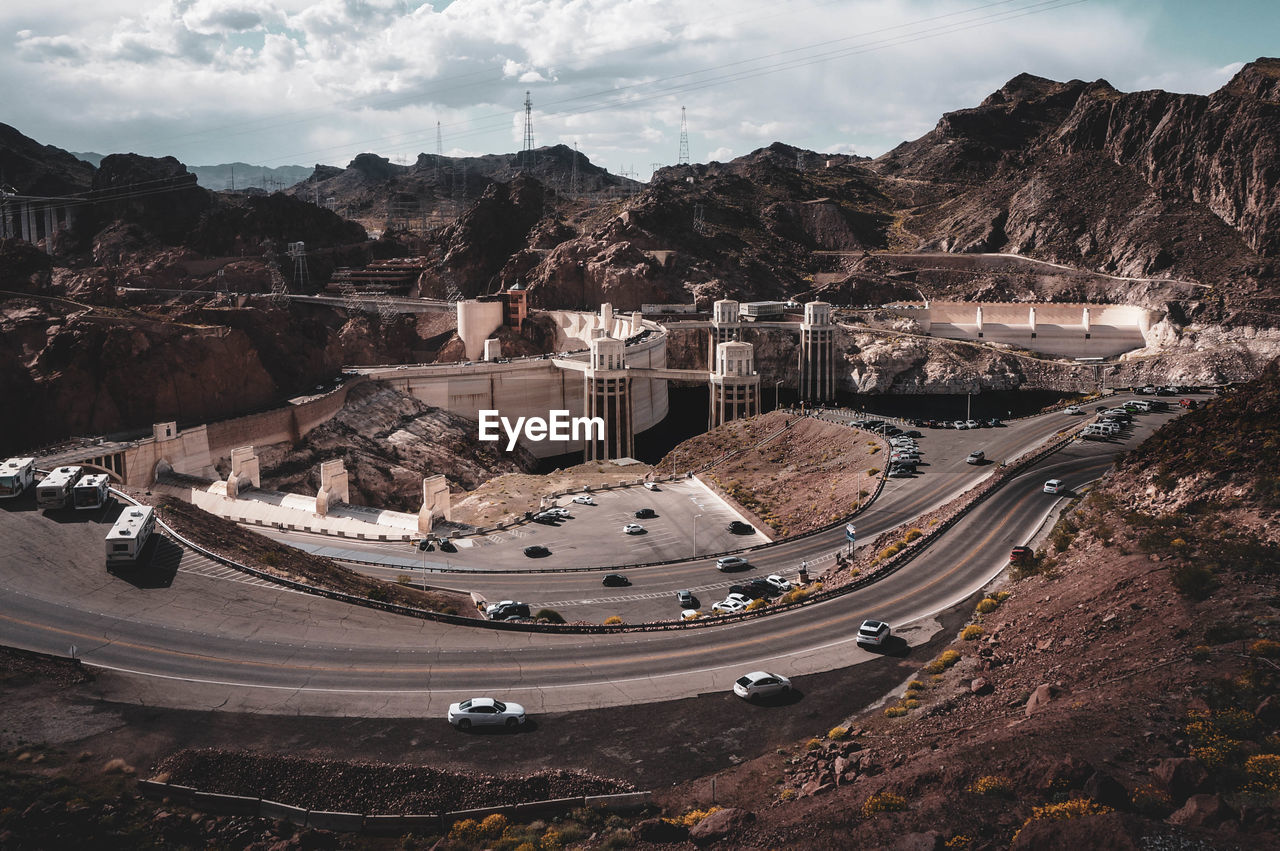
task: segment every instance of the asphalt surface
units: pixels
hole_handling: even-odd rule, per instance
[[[1042,493],[1043,481],[1056,476],[1076,488],[1106,470],[1115,454],[1148,434],[1171,413],[1141,415],[1125,440],[1073,443],[1007,484],[907,567],[873,585],[834,600],[751,621],[669,632],[564,636],[456,627],[387,614],[237,579],[162,538],[145,572],[106,572],[101,541],[112,516],[47,515],[20,501],[0,508],[0,594],[0,642],[33,650],[75,655],[110,672],[99,679],[102,698],[150,705],[284,713],[397,717],[442,715],[448,703],[481,691],[520,701],[535,713],[684,699],[727,690],[743,671],[764,668],[795,678],[802,695],[809,677],[881,659],[853,642],[858,623],[870,616],[896,625],[890,655],[906,658],[940,631],[939,614],[974,595],[1003,569],[1010,545],[1029,539],[1061,498]],[[864,522],[892,525],[936,504],[984,473],[960,461],[981,437],[991,458],[1011,457],[1063,425],[1066,416],[1056,413],[1001,429],[957,433],[962,439],[949,448],[923,440],[931,467],[916,480],[893,480]],[[773,546],[752,558],[761,573],[839,548],[844,534],[838,531]],[[659,573],[681,567],[645,568],[645,586]],[[707,563],[693,562],[682,569],[706,573]]]

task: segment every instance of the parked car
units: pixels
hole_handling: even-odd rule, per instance
[[[977,420],[970,419],[965,422],[965,427],[968,429],[975,429],[980,428],[982,424]]]
[[[597,504],[591,496],[586,494],[574,497],[572,501],[574,503],[584,505],[589,505],[593,506]]]
[[[966,463],[973,465],[980,464],[985,461],[985,452],[981,450],[975,450],[966,457]]]
[[[749,561],[745,558],[737,556],[727,556],[718,558],[716,564],[718,570],[723,571],[739,569],[745,568],[749,566]]]
[[[1044,485],[1043,492],[1049,494],[1059,494],[1065,490],[1065,484],[1062,480],[1054,479],[1049,479]]]
[[[712,607],[712,611],[716,613],[731,614],[742,612],[748,604],[738,599],[727,599],[715,603]]]
[[[678,590],[676,593],[678,603],[682,609],[696,609],[698,606],[698,598],[689,590]]]
[[[512,601],[502,601],[486,607],[485,614],[491,620],[500,621],[531,618],[530,610],[527,603]]]
[[[539,512],[533,517],[533,521],[540,524],[557,526],[564,518],[558,515],[551,514],[547,512]]]
[[[554,506],[549,508],[545,509],[543,513],[564,519],[570,519],[573,517],[567,508],[556,506]]]
[[[774,589],[780,593],[784,593],[791,590],[794,586],[790,581],[777,574],[770,574],[763,581],[771,585]]]
[[[645,482],[643,485],[645,489],[651,491],[655,491],[659,490],[658,485],[653,482]]]
[[[631,583],[623,574],[611,573],[605,575],[602,579],[602,585],[608,587],[622,587],[629,586]]]
[[[540,545],[530,545],[523,549],[524,555],[531,558],[540,558],[549,556],[551,552],[546,546]]]
[[[1071,415],[1079,415],[1083,413],[1083,409],[1078,405],[1069,405],[1064,409],[1064,413]]]
[[[886,622],[869,619],[863,622],[859,628],[856,641],[860,645],[878,647],[883,645],[891,635],[891,628]]]
[[[887,476],[891,478],[901,478],[912,477],[915,471],[914,466],[908,466],[904,463],[893,463],[888,467]]]
[[[461,730],[467,730],[474,726],[502,726],[512,729],[518,728],[527,721],[524,707],[517,703],[509,703],[486,697],[476,697],[457,703],[451,704],[448,710],[447,717],[450,724]]]
[[[750,534],[754,532],[754,526],[739,520],[734,520],[729,523],[727,527],[728,531],[734,534]]]
[[[917,430],[909,430],[904,432],[904,436],[910,438],[918,438],[923,437],[922,433]],[[922,422],[918,420],[914,420],[910,423],[917,426],[922,425]]]
[[[634,516],[639,519],[647,519],[656,517],[655,511],[651,508],[642,508],[634,512]]]
[[[641,524],[633,523],[628,523],[623,528],[624,533],[631,535],[643,534],[646,533],[646,529]]]
[[[736,695],[750,701],[786,693],[791,690],[792,686],[789,678],[763,671],[755,671],[740,677],[735,683],[733,689]]]
[[[754,580],[747,583],[730,586],[728,597],[741,594],[748,602],[758,599],[768,599],[777,595],[772,586],[762,580]]]

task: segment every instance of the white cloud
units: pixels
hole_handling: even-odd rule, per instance
[[[436,120],[441,122],[446,149],[471,153],[515,151],[522,141],[524,89],[532,90],[537,144],[577,141],[584,155],[649,171],[650,163],[676,160],[681,106],[687,107],[692,149],[722,160],[776,140],[820,151],[876,154],[930,129],[944,111],[973,105],[1022,70],[1058,79],[1105,77],[1118,87],[1210,91],[1239,68],[1163,54],[1150,40],[1150,20],[1104,0],[970,27],[964,22],[998,15],[1001,9],[939,17],[983,5],[977,0],[796,0],[787,4],[757,0],[547,0],[457,0],[449,4],[375,0],[100,0],[45,0],[39,8],[0,8],[0,32],[13,32],[11,52],[0,50],[0,73],[10,88],[34,94],[6,107],[6,121],[42,141],[78,150],[131,150],[203,163],[237,159],[266,164],[325,161],[343,164],[362,149],[389,155],[435,150]]]
[[[727,147],[721,147],[710,151],[707,155],[707,162],[726,162],[734,158],[733,150]]]

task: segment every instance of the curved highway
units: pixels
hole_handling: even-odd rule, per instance
[[[976,593],[1003,569],[1010,545],[1024,541],[1042,524],[1060,498],[1042,493],[1044,480],[1059,477],[1075,488],[1105,472],[1117,452],[1140,439],[1173,414],[1146,414],[1124,442],[1075,442],[1009,482],[905,568],[868,587],[823,603],[744,622],[670,632],[564,636],[458,627],[391,615],[212,573],[166,539],[156,553],[160,575],[139,586],[102,568],[102,518],[54,518],[18,505],[0,510],[4,533],[0,551],[0,643],[58,654],[73,652],[88,663],[118,672],[102,678],[103,695],[147,704],[317,714],[404,715],[439,714],[458,696],[481,690],[519,699],[532,711],[566,710],[687,697],[727,689],[742,671],[765,667],[792,677],[845,667],[874,657],[853,642],[857,626],[866,616],[888,620],[909,646],[924,643],[938,627],[932,616]],[[837,543],[817,536],[778,545],[752,558],[766,571],[773,558],[791,565]],[[938,489],[905,489],[896,509],[890,490],[885,515],[904,518],[938,501]],[[1041,417],[1041,428],[1062,426],[1062,414]],[[706,561],[669,569],[707,570]],[[879,503],[859,525],[882,511]]]

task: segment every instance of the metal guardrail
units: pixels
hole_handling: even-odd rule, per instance
[[[494,813],[520,819],[567,812],[584,807],[623,811],[642,808],[649,803],[652,793],[647,791],[601,795],[587,795],[428,814],[372,814],[325,811],[296,806],[260,797],[208,792],[184,785],[141,779],[136,781],[139,791],[148,798],[169,800],[175,803],[213,814],[246,816],[286,820],[298,826],[349,833],[402,833],[425,830],[444,832],[455,822],[465,819],[481,819]]]

